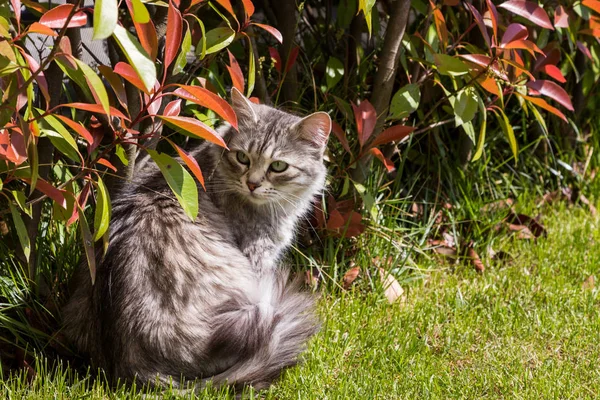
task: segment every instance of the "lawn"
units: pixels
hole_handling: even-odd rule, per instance
[[[510,260],[492,261],[485,259],[486,272],[477,273],[469,263],[449,264],[435,258],[426,261],[427,278],[403,283],[406,298],[391,305],[381,293],[358,290],[331,292],[322,296],[320,307],[323,323],[322,330],[311,343],[303,364],[286,372],[283,378],[268,391],[258,393],[246,392],[246,398],[292,399],[509,398],[596,398],[600,395],[600,370],[597,363],[600,358],[600,307],[599,290],[593,281],[600,276],[600,220],[587,210],[562,206],[544,210],[544,223],[549,235],[536,241],[505,238],[496,246],[511,255]],[[24,375],[0,384],[0,398],[82,398],[101,399],[123,395],[133,396],[133,391],[125,389],[110,393],[100,379],[75,377],[73,372],[63,367],[45,369],[40,361],[36,377],[28,384]],[[226,390],[219,393],[206,389],[200,398],[227,398]]]

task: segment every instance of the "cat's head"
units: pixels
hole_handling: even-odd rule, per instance
[[[230,151],[226,153],[220,163],[221,178],[225,180],[225,185],[242,197],[257,205],[275,203],[285,207],[292,206],[310,199],[323,188],[326,171],[323,161],[323,156],[331,126],[331,120],[327,113],[318,112],[303,118],[266,106],[252,103],[234,88],[232,92],[233,107],[238,117],[239,132],[231,129],[227,138]]]

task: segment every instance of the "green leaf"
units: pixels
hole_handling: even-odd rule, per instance
[[[206,53],[206,34],[205,27],[203,23],[197,16],[193,15],[192,15],[197,21],[199,25],[201,30],[202,36],[199,42],[195,46],[195,54],[200,57],[201,61],[205,57]]]
[[[107,115],[110,116],[110,107],[109,98],[105,87],[102,81],[92,68],[85,63],[75,58],[76,63],[83,73],[87,81],[87,84],[92,88],[95,93],[97,97],[97,101],[99,101]]]
[[[478,103],[482,119],[481,123],[479,136],[476,149],[471,161],[477,161],[482,155],[485,141],[487,122],[487,116],[486,107],[482,99],[478,96]]]
[[[97,189],[96,206],[94,222],[95,233],[94,236],[94,241],[100,240],[108,230],[111,216],[111,203],[108,191],[102,179],[98,175],[98,180],[96,183]]]
[[[470,86],[459,92],[457,96],[449,99],[454,109],[456,128],[471,121],[474,117],[477,111],[479,98],[475,90]]]
[[[143,4],[141,0],[132,0],[133,12],[133,16],[132,14],[133,19],[135,22],[144,24],[149,22],[150,18],[150,17],[149,13],[144,4]]]
[[[235,31],[228,27],[220,27],[211,30],[206,33],[206,49],[205,54],[211,54],[219,51],[228,46],[234,39],[236,34]]]
[[[25,225],[21,216],[19,212],[11,202],[9,205],[13,220],[22,249],[25,256],[27,260],[29,260],[31,249],[30,241]]]
[[[434,54],[434,59],[439,71],[442,75],[454,76],[458,76],[466,74],[469,72],[469,68],[464,62],[457,58],[444,54],[439,54]]]
[[[193,221],[196,219],[198,212],[198,190],[194,179],[188,171],[174,159],[169,155],[151,150],[146,150],[157,165],[175,196],[181,205],[187,216]]]
[[[371,35],[372,27],[372,16],[371,11],[372,9],[375,4],[375,0],[359,0],[359,11],[363,11],[367,25],[369,33],[369,37]]]
[[[148,91],[152,91],[153,88],[156,81],[156,70],[155,65],[141,45],[134,36],[121,26],[117,25],[113,33],[113,35],[124,53],[129,63],[134,69],[143,82]]]
[[[122,145],[118,144],[115,147],[115,153],[120,160],[123,164],[123,165],[128,166],[129,162],[126,152]]]
[[[66,155],[75,162],[80,162],[82,157],[79,153],[76,141],[70,133],[58,119],[51,115],[46,115],[39,123],[41,132],[46,135],[60,152]]]
[[[187,29],[183,38],[181,46],[181,50],[176,59],[173,69],[173,74],[177,74],[183,71],[183,70],[187,64],[187,60],[186,55],[190,51],[191,45],[191,35],[189,29]]]
[[[68,62],[64,62],[64,60],[60,57],[56,57],[55,61],[63,72],[66,75],[79,86],[82,90],[84,95],[88,100],[93,101],[94,99],[88,84],[86,80],[83,72],[80,68],[74,69],[72,65]]]
[[[401,119],[409,115],[417,109],[419,105],[421,95],[419,85],[415,84],[408,84],[396,92],[392,99],[390,106],[390,113],[389,117],[395,119]]]
[[[24,212],[29,216],[31,217],[31,205],[27,206],[26,201],[26,197],[24,193],[20,191],[14,190],[11,191],[11,192],[20,209]]]
[[[30,165],[31,174],[31,178],[30,189],[29,195],[31,195],[35,189],[36,184],[39,176],[39,160],[37,148],[37,145],[34,140],[31,140],[28,146],[27,151],[28,160]]]
[[[334,57],[330,57],[327,63],[325,72],[327,89],[331,89],[340,81],[344,74],[344,67],[341,61]]]
[[[516,162],[517,161],[518,149],[516,140],[513,129],[508,118],[502,109],[497,109],[500,115],[496,114],[500,125],[501,125],[502,129],[507,136],[512,152]]]
[[[109,37],[113,32],[117,24],[118,16],[118,7],[117,0],[96,0],[94,5],[93,26],[93,33],[92,40],[105,39]]]
[[[343,29],[348,28],[354,16],[358,13],[357,4],[357,0],[341,0],[338,6],[337,14],[337,18],[336,22],[338,27]]]
[[[247,93],[246,97],[250,97],[255,85],[256,68],[255,67],[255,55],[254,53],[251,39],[248,36],[249,52],[249,65],[248,76],[247,89]]]
[[[95,282],[96,272],[95,254],[94,243],[90,229],[86,219],[85,214],[83,210],[79,204],[76,201],[75,204],[77,205],[79,217],[79,225],[85,252],[86,258],[90,272],[91,280],[93,286]]]

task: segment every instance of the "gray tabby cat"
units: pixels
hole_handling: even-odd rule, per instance
[[[222,131],[230,152],[211,144],[203,144],[194,154],[207,178],[207,192],[199,190],[199,215],[193,223],[187,217],[154,164],[138,174],[136,183],[125,186],[114,200],[108,250],[103,259],[98,258],[96,280],[92,287],[86,265],[77,270],[74,293],[63,311],[65,335],[99,367],[103,367],[109,378],[161,385],[170,381],[212,379],[214,384],[252,385],[257,388],[267,387],[285,368],[296,364],[298,356],[317,329],[313,296],[299,290],[298,285],[288,282],[288,274],[277,266],[283,252],[290,244],[298,219],[307,212],[313,199],[323,188],[326,171],[322,158],[332,122],[326,113],[315,113],[303,119],[263,105],[254,105],[233,88],[232,97],[239,124],[239,133],[231,128]]]

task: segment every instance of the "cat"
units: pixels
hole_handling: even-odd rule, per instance
[[[135,181],[124,186],[114,200],[108,248],[104,256],[97,256],[96,282],[93,286],[86,265],[81,265],[75,273],[73,294],[63,310],[64,333],[79,351],[89,356],[94,366],[103,368],[109,379],[161,386],[199,379],[240,387],[251,385],[258,389],[268,387],[285,368],[295,365],[309,338],[317,331],[318,323],[314,309],[314,296],[301,290],[298,284],[289,281],[286,269],[278,266],[286,248],[290,245],[298,220],[308,211],[315,196],[323,190],[326,172],[323,156],[331,125],[330,117],[321,111],[301,118],[267,106],[253,104],[233,87],[232,103],[238,117],[239,132],[232,127],[219,130],[229,147],[228,151],[206,142],[192,152],[207,177],[206,192],[199,188],[199,213],[194,223],[187,217],[154,164],[140,172]]]

